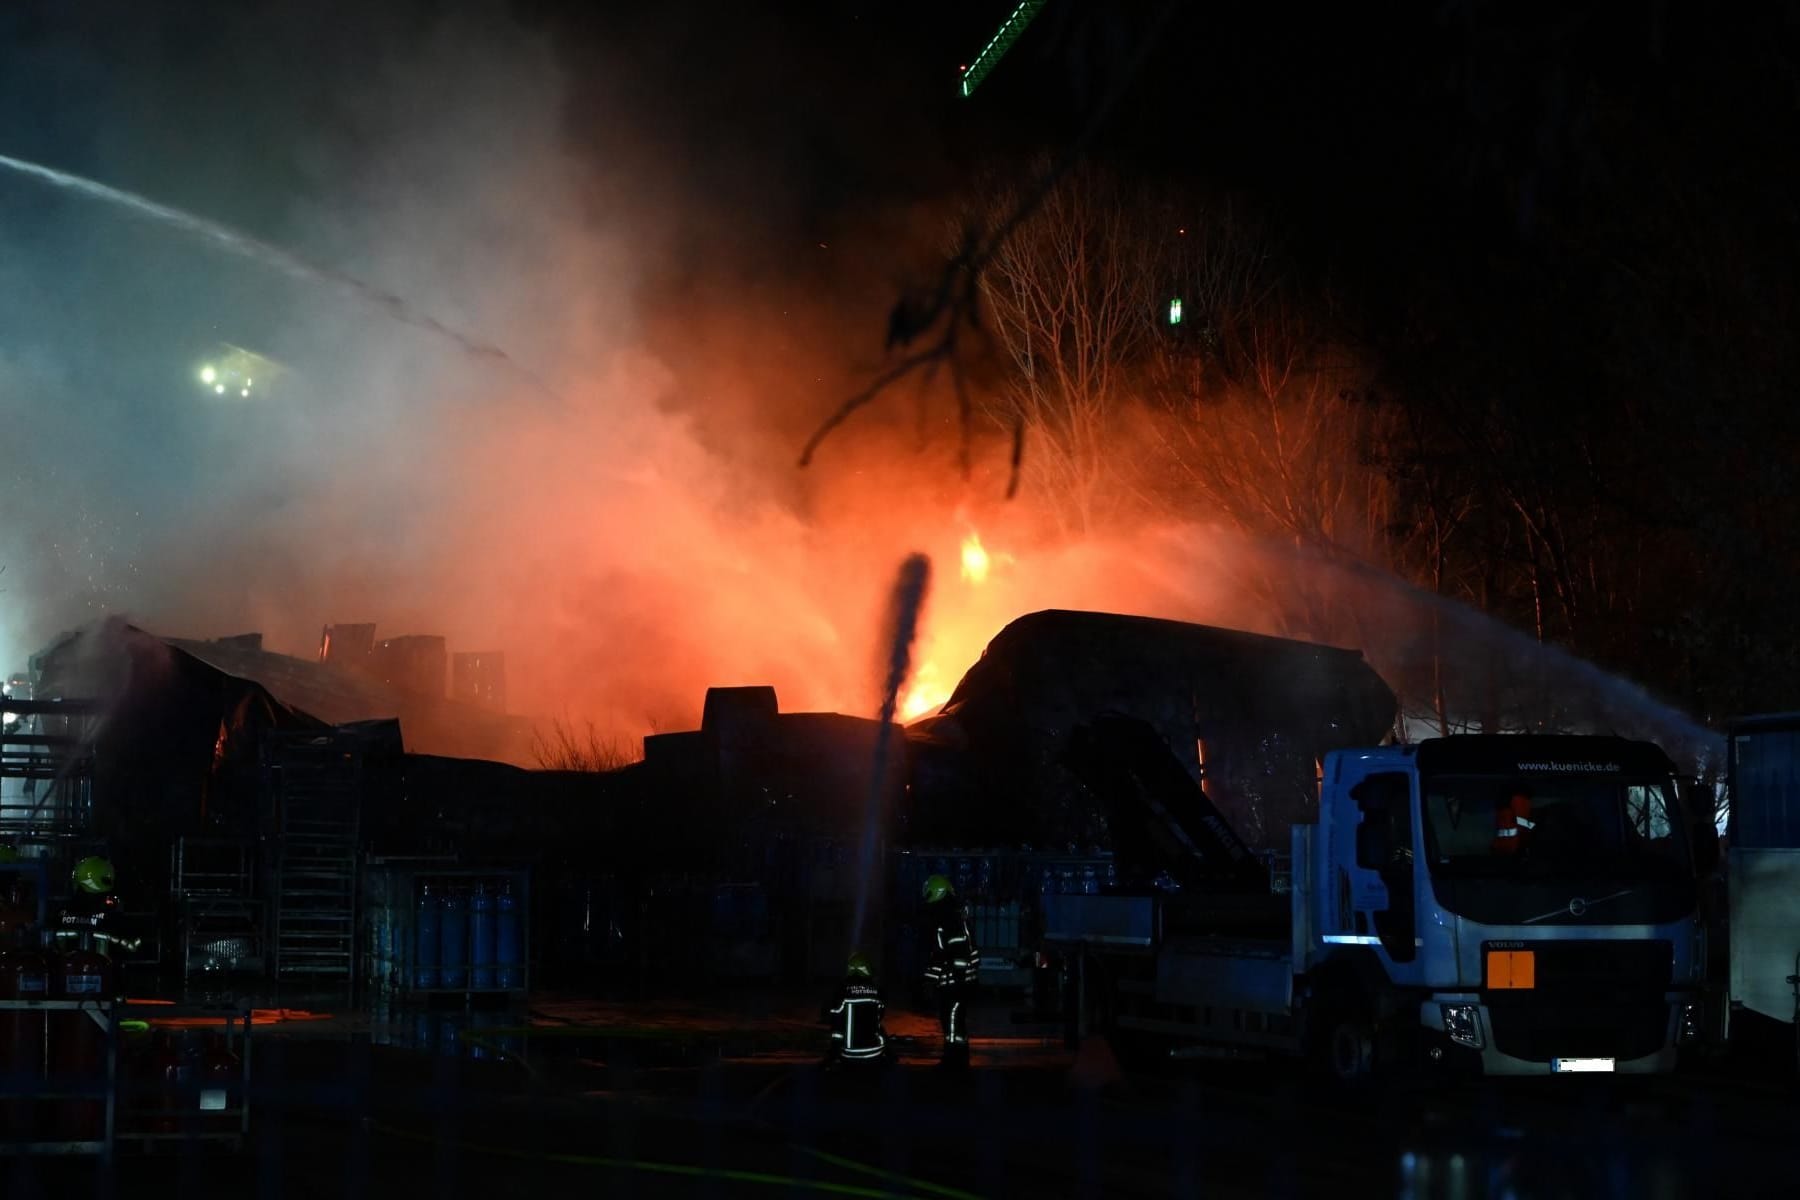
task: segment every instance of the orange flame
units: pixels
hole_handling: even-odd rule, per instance
[[[954,687],[954,679],[947,678],[938,661],[946,652],[964,648],[959,646],[946,646],[942,628],[922,642],[925,654],[901,695],[897,706],[899,718],[904,722],[910,722],[937,710],[949,699]],[[960,546],[960,568],[962,581],[972,587],[979,587],[987,582],[994,564],[1013,562],[1009,555],[991,553],[984,545],[978,532],[971,530]],[[967,614],[952,614],[953,619]],[[950,661],[955,661],[956,656],[951,654]]]
[[[978,585],[986,581],[991,565],[989,553],[982,544],[978,533],[971,532],[961,545],[961,576],[967,582]]]
[[[933,712],[944,704],[949,697],[951,689],[944,682],[934,662],[926,661],[918,667],[899,701],[898,710],[902,722],[909,722]]]

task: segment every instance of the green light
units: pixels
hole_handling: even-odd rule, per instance
[[[961,83],[961,95],[968,98],[1010,48],[1045,5],[1046,0],[1022,0],[964,72]]]
[[[1168,323],[1172,326],[1178,325],[1182,322],[1183,309],[1182,300],[1178,297],[1170,300],[1168,311]]]

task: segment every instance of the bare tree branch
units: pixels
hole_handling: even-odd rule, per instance
[[[984,234],[971,227],[965,230],[959,252],[950,259],[929,295],[903,297],[889,314],[888,349],[903,348],[936,331],[932,344],[880,373],[872,383],[835,409],[806,442],[798,464],[804,469],[823,440],[850,417],[913,372],[940,362],[955,362],[958,330],[981,328],[979,303],[983,272],[1015,232],[1034,215],[1074,165],[1082,159],[1148,61],[1170,19],[1183,7],[1178,0],[1164,0],[1148,21],[1130,61],[1090,115],[1084,127],[1006,216]],[[971,429],[961,375],[952,370],[958,393],[964,475],[968,475]],[[1007,490],[1008,498],[1016,493],[1023,454],[1023,431],[1015,426],[1012,471]]]
[[[629,765],[637,759],[619,739],[602,736],[590,720],[583,731],[577,732],[572,722],[557,717],[552,723],[548,734],[539,729],[533,733],[532,752],[537,766],[542,770],[596,773],[610,772]]]

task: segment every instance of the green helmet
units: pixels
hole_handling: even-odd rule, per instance
[[[933,874],[925,880],[922,891],[926,903],[936,903],[952,895],[954,890],[948,878],[941,874]]]
[[[846,970],[847,976],[866,979],[872,977],[872,969],[867,955],[861,952],[856,952],[849,957]]]
[[[75,865],[72,874],[73,883],[81,890],[96,895],[105,895],[113,890],[115,879],[114,869],[110,860],[100,856],[87,856]]]

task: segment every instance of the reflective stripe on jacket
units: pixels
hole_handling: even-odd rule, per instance
[[[1521,805],[1515,800],[1496,809],[1496,827],[1492,848],[1495,854],[1512,854],[1517,852],[1526,834],[1535,829],[1535,822],[1529,818],[1530,809],[1528,801]]]

